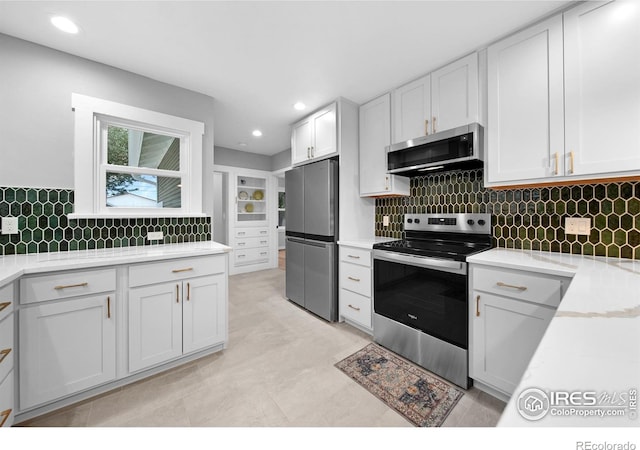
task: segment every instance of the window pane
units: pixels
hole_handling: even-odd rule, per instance
[[[181,208],[181,179],[170,177],[160,177],[149,175],[138,175],[106,172],[106,203],[107,207],[127,208]]]
[[[108,130],[107,162],[110,164],[133,167],[140,167],[180,171],[180,138],[169,136],[109,125]]]

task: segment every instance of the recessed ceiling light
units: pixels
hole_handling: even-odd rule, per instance
[[[301,102],[298,102],[293,105],[296,110],[303,110],[307,107],[306,106],[305,104]]]
[[[262,136],[262,132],[261,131],[256,129],[252,133],[253,136],[258,137]]]
[[[51,18],[51,23],[58,29],[67,33],[74,34],[78,34],[79,30],[78,26],[68,18],[61,16],[55,16]]]

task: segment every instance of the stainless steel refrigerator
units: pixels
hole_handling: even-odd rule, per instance
[[[338,168],[338,162],[334,160],[325,160],[297,167],[285,173],[285,181],[286,203],[285,207],[286,223],[286,298],[322,318],[329,321],[336,321],[338,310],[337,262]]]

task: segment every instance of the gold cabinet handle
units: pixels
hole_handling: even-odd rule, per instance
[[[360,279],[359,278],[355,278],[350,276],[348,276],[348,279],[356,282],[360,282]]]
[[[354,255],[349,255],[351,254],[347,255],[350,258],[356,259],[360,259],[360,256]]]
[[[187,267],[189,268],[176,269],[172,270],[173,273],[177,273],[191,271],[194,269],[191,267]]]
[[[518,291],[523,291],[527,290],[527,287],[523,286],[517,286],[508,284],[501,282],[496,282],[497,286],[502,287],[510,288],[520,290]]]
[[[179,286],[180,285],[176,284],[176,303],[179,303]]]
[[[389,176],[385,176],[385,190],[389,190]]]
[[[480,295],[477,295],[476,298],[476,317],[479,317],[480,315],[479,307]]]
[[[11,414],[12,410],[13,409],[8,409],[1,412],[0,413],[0,427],[2,427],[5,423]]]
[[[190,298],[190,284],[188,281],[187,286],[187,299],[189,302]]]
[[[4,303],[0,303],[0,312],[5,309],[11,305],[11,302],[2,302]]]
[[[60,290],[69,288],[80,287],[84,287],[88,286],[88,282],[84,282],[82,283],[66,285],[59,285],[54,287],[55,290]]]
[[[569,173],[573,174],[574,172],[574,152],[572,151],[571,150],[569,154],[570,158],[570,168]]]
[[[111,317],[111,305],[110,296],[108,296],[107,299],[107,318],[110,319]]]
[[[0,363],[2,363],[5,358],[10,354],[12,350],[11,348],[7,348],[9,349],[0,350]]]
[[[555,163],[554,175],[558,175],[559,173],[559,155],[557,151],[554,155]]]
[[[434,117],[436,116],[432,117],[432,133],[436,133],[436,117]]]
[[[429,134],[428,129],[429,120],[427,119],[425,119],[424,132],[425,135],[428,135]]]
[[[348,307],[353,309],[357,311],[360,311],[361,308],[353,306],[354,305],[348,304]]]

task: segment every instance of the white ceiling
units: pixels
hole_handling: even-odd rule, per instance
[[[476,1],[322,1],[226,1],[0,1],[0,32],[206,94],[216,98],[214,139],[217,146],[270,155],[290,147],[290,124],[341,95],[359,104],[479,48],[565,5],[567,1],[524,0]],[[48,21],[52,15],[66,15],[82,28],[78,35],[67,35],[53,28]],[[291,105],[301,100],[309,107],[304,111],[295,111]],[[258,127],[264,135],[256,139],[250,133]]]

